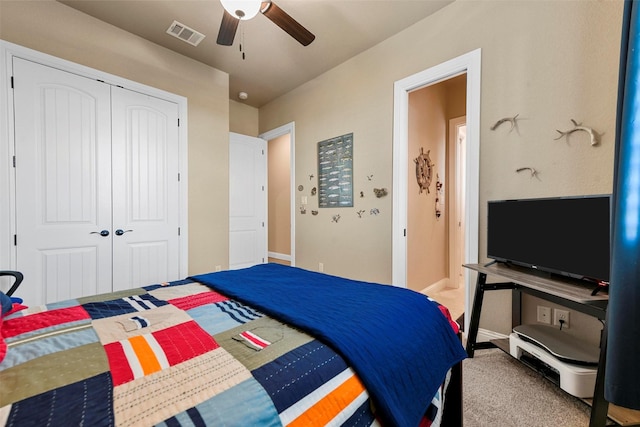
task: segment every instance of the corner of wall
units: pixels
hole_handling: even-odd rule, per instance
[[[259,117],[258,112],[260,111],[256,108],[231,99],[229,99],[229,131],[245,135],[257,137],[259,134]]]

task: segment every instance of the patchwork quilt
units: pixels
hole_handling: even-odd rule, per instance
[[[324,425],[367,426],[377,424],[369,394],[354,371],[337,352],[323,342],[256,309],[192,280],[188,279],[114,293],[76,299],[18,311],[0,320],[0,340],[5,342],[8,351],[0,364],[0,425],[15,426],[115,426],[220,426],[301,426]],[[439,418],[442,390],[437,390],[423,425]]]

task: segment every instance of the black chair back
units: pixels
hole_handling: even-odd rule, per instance
[[[0,276],[13,276],[15,280],[15,281],[11,287],[7,293],[6,291],[6,295],[11,296],[17,289],[23,280],[24,277],[22,273],[15,271],[0,271]]]

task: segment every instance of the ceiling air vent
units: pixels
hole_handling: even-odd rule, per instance
[[[184,41],[195,46],[197,46],[205,37],[205,35],[190,28],[182,24],[177,21],[174,21],[166,32],[171,35]]]

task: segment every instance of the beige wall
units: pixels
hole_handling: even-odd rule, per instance
[[[449,273],[449,212],[446,203],[454,199],[449,193],[455,188],[453,177],[449,170],[448,127],[450,119],[466,115],[466,75],[462,75],[409,93],[408,150],[408,174],[409,191],[407,197],[407,288],[419,291],[436,284],[448,285]],[[421,194],[416,179],[415,158],[419,155],[421,150],[428,155],[432,163],[432,181],[428,192],[424,189]],[[438,177],[442,185],[440,217],[435,216],[436,184]]]
[[[291,208],[290,135],[286,134],[272,140],[268,141],[268,251],[291,256]]]
[[[189,227],[189,274],[213,271],[216,265],[228,266],[228,143],[229,121],[228,74],[184,57],[54,1],[13,1],[1,0],[0,5],[0,38],[7,41],[186,97],[188,101]]]
[[[234,100],[229,100],[229,128],[230,132],[256,137],[258,136],[259,110],[255,108]]]
[[[296,262],[300,267],[316,269],[320,261],[329,273],[386,283],[391,281],[392,198],[373,199],[368,189],[373,185],[391,189],[392,154],[393,82],[478,48],[482,49],[480,156],[480,262],[485,260],[486,200],[503,198],[607,193],[611,191],[622,2],[614,1],[456,1],[435,14],[285,95],[260,109],[260,132],[292,121],[296,123],[296,184],[306,184],[308,175],[316,172],[316,143],[327,138],[354,132],[354,183],[356,191],[367,190],[365,199],[357,199],[354,209],[322,209],[318,217],[298,215],[296,222]],[[487,294],[487,307],[481,319],[481,327],[507,333],[511,317],[503,307],[510,305],[510,299],[504,291]],[[584,135],[575,134],[570,140],[555,141],[556,129],[565,130],[571,127],[571,118],[602,132],[602,144],[592,148]],[[493,132],[489,128],[500,118],[520,114],[519,129],[509,132],[504,126]],[[538,179],[516,173],[515,168],[533,166],[540,172]],[[380,208],[380,216],[358,219],[354,211]],[[333,213],[340,213],[343,219],[337,224],[330,221]],[[375,178],[370,183],[365,176],[372,174]]]
[[[356,197],[354,208],[322,209],[317,216],[297,214],[296,227],[296,265],[316,270],[321,261],[327,273],[386,283],[391,282],[391,195],[377,200],[372,191],[374,187],[392,189],[393,82],[478,48],[482,48],[482,85],[480,151],[480,255],[485,258],[486,200],[503,198],[602,193],[611,191],[617,79],[622,2],[594,0],[572,1],[459,1],[259,109],[259,134],[294,121],[296,125],[296,184],[309,184],[309,174],[317,174],[316,142],[332,137],[354,132],[354,191],[364,193],[364,198]],[[190,273],[211,271],[215,265],[228,265],[228,134],[231,122],[236,133],[255,133],[255,112],[228,98],[228,75],[183,57],[53,1],[4,1],[0,2],[0,38],[187,97],[189,104],[189,238]],[[506,332],[509,318],[502,306],[510,300],[503,292],[487,295],[488,309],[483,312],[481,327]],[[568,141],[554,141],[557,129],[569,129],[572,118],[603,133],[600,147],[592,147],[578,133]],[[520,114],[518,131],[488,129],[497,119]],[[513,172],[516,168],[529,165],[540,171],[539,180]],[[317,209],[317,199],[310,199],[308,209]],[[330,219],[336,212],[342,216],[337,224]],[[369,215],[370,209],[379,209],[380,215]],[[365,210],[362,219],[355,212]]]
[[[446,219],[448,212],[439,218],[435,217],[435,204],[437,175],[443,178],[446,171],[446,144],[447,126],[445,110],[446,106],[446,90],[442,84],[436,84],[409,94],[409,113],[408,146],[409,158],[405,159],[408,164],[407,227],[407,287],[418,291],[434,284],[446,276],[446,255],[448,250],[446,236]],[[416,180],[416,165],[414,161],[421,152],[430,158],[432,179],[428,189],[420,190]]]

